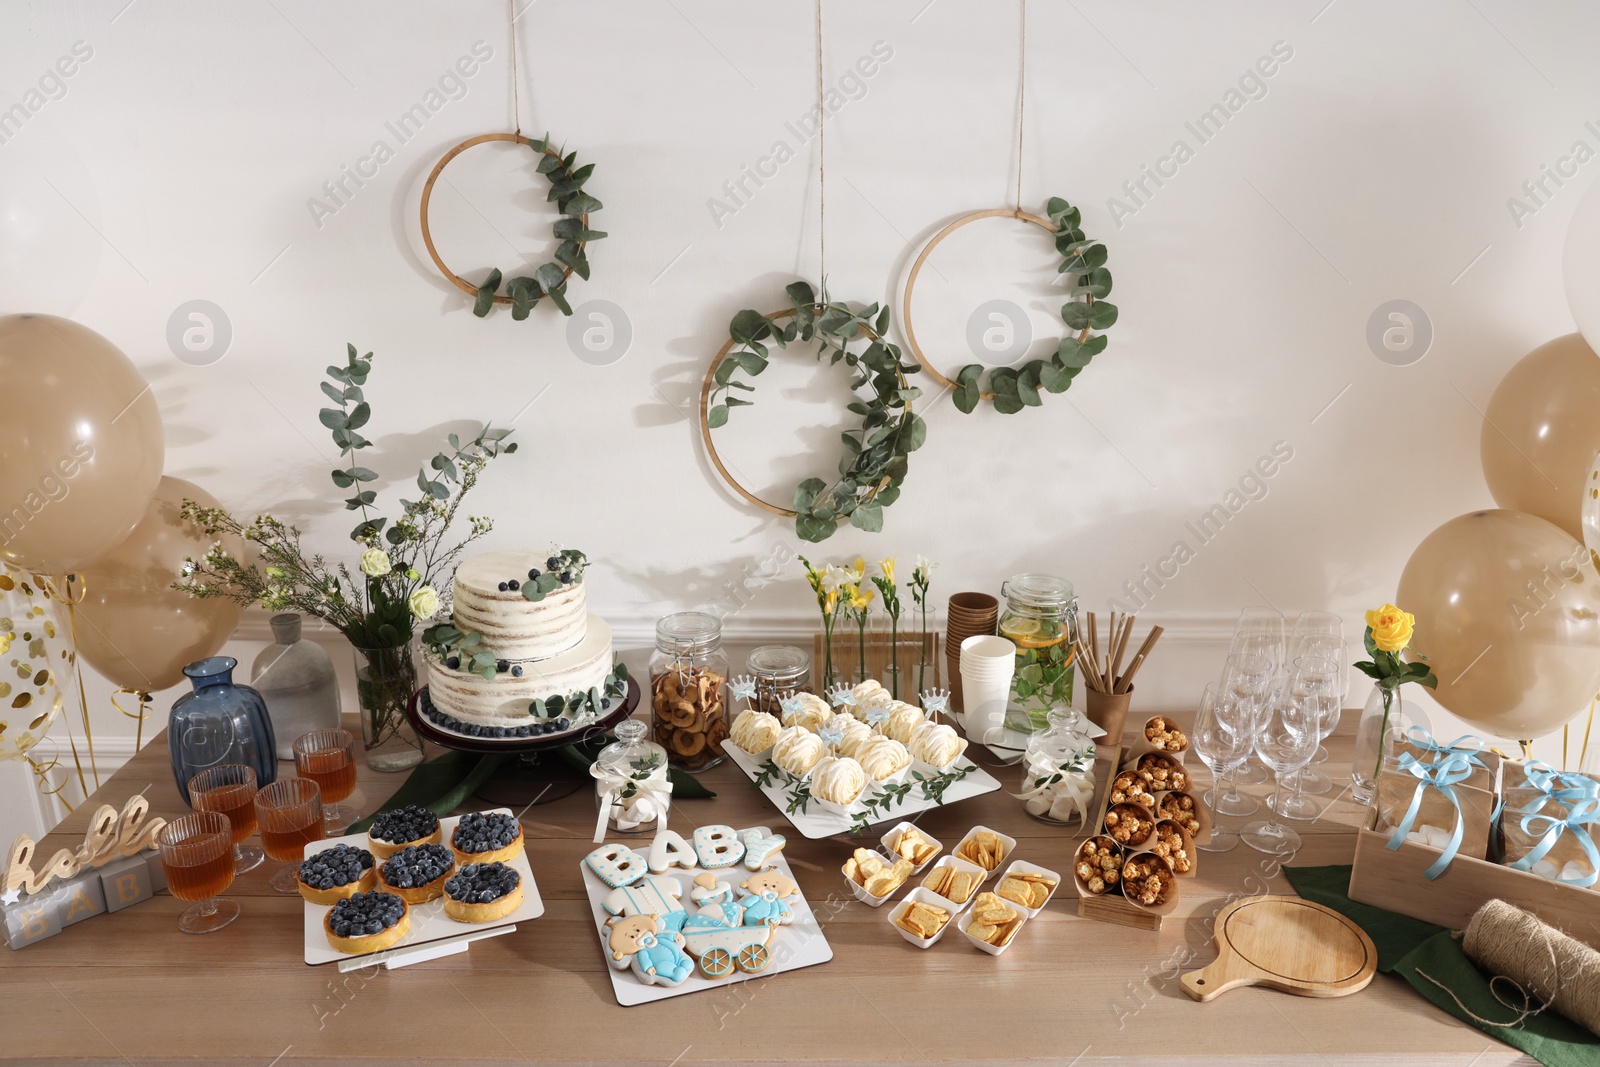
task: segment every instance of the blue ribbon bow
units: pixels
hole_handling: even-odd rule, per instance
[[[1448,757],[1458,755],[1464,757],[1470,765],[1484,769],[1488,769],[1478,756],[1485,746],[1481,738],[1474,735],[1463,735],[1443,746],[1439,745],[1425,727],[1413,726],[1407,730],[1406,739],[1412,746],[1432,754],[1429,763],[1437,763]]]
[[[1510,866],[1515,870],[1529,871],[1546,856],[1565,833],[1571,832],[1579,843],[1591,867],[1590,875],[1577,879],[1557,878],[1564,883],[1588,888],[1600,880],[1600,853],[1591,834],[1600,816],[1600,783],[1582,775],[1559,772],[1543,761],[1532,761],[1524,767],[1524,776],[1529,786],[1539,791],[1539,796],[1514,812],[1522,816],[1520,823],[1523,833],[1540,839],[1532,850]],[[1551,802],[1559,803],[1567,809],[1566,817],[1544,814],[1544,808]]]
[[[1408,752],[1399,758],[1399,770],[1418,779],[1410,804],[1400,823],[1385,845],[1390,851],[1397,851],[1403,845],[1419,814],[1425,791],[1430,788],[1437,789],[1450,803],[1456,812],[1455,823],[1449,842],[1438,860],[1425,871],[1425,878],[1434,880],[1447,869],[1457,854],[1464,836],[1464,817],[1454,786],[1472,776],[1474,759],[1469,752],[1460,750],[1444,750],[1434,747],[1433,751],[1439,754],[1434,762],[1424,763]]]

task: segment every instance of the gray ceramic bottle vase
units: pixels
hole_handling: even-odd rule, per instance
[[[337,677],[330,657],[318,644],[301,638],[301,616],[293,613],[274,615],[270,622],[276,641],[257,655],[252,667],[252,685],[264,698],[274,729],[278,759],[292,760],[294,740],[312,730],[337,728],[340,724],[340,701]]]

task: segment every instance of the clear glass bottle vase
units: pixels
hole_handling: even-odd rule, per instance
[[[1375,794],[1377,778],[1385,760],[1389,758],[1396,742],[1404,740],[1407,721],[1401,686],[1375,682],[1364,706],[1357,729],[1352,760],[1352,797],[1357,803],[1370,804]]]

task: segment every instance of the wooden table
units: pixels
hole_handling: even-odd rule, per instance
[[[1156,934],[1080,919],[1068,884],[1004,957],[982,954],[954,935],[921,952],[888,927],[886,913],[850,898],[838,870],[854,845],[846,838],[810,842],[790,832],[787,856],[836,953],[829,964],[631,1009],[616,1005],[578,871],[595,825],[594,795],[587,790],[523,814],[529,859],[547,908],[544,917],[462,954],[395,971],[371,970],[347,974],[302,963],[301,902],[267,888],[274,861],[239,879],[230,893],[244,906],[241,918],[218,934],[186,937],[175,928],[183,903],[165,894],[120,913],[92,918],[21,951],[0,951],[0,1057],[35,1064],[229,1064],[593,1063],[640,1064],[950,1061],[1183,1064],[1372,1063],[1485,1067],[1534,1062],[1435,1009],[1399,980],[1383,974],[1363,993],[1327,1001],[1243,988],[1202,1006],[1183,995],[1176,976],[1212,960],[1210,917],[1232,896],[1292,892],[1274,860],[1244,846],[1227,853],[1204,853],[1198,879],[1185,882],[1182,909]],[[949,845],[980,821],[1020,839],[1016,855],[1065,872],[1076,838],[1030,818],[1002,791],[929,814],[920,824]],[[159,736],[41,844],[41,855],[79,843],[88,810],[146,788],[155,814],[183,814]],[[784,820],[730,763],[704,776],[718,798],[674,804],[671,825],[687,835],[697,823],[785,826]],[[1298,825],[1307,843],[1293,862],[1308,865],[1350,862],[1358,807],[1341,800],[1318,822]],[[363,770],[360,786],[370,809],[388,796],[403,778]],[[1344,775],[1355,715],[1332,741],[1334,778]],[[997,771],[1007,789],[1017,787],[1015,769]]]

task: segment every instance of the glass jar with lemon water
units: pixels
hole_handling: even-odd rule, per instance
[[[1026,713],[1035,731],[1047,728],[1050,708],[1072,703],[1075,677],[1074,652],[1078,635],[1078,607],[1071,583],[1059,577],[1021,573],[1002,583],[1001,592],[1006,604],[998,621],[998,632],[1017,646],[1010,699],[1014,707]]]

